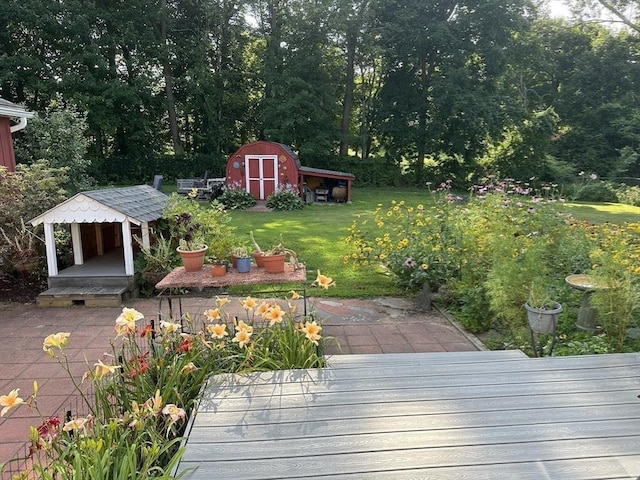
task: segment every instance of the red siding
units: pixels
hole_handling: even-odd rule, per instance
[[[278,187],[282,187],[286,184],[296,186],[298,182],[298,169],[294,158],[289,155],[285,149],[274,143],[262,141],[258,141],[243,146],[228,158],[226,171],[227,185],[233,188],[247,189],[247,172],[250,179],[250,193],[257,199],[265,199]],[[277,164],[271,159],[261,157],[277,157]]]
[[[15,157],[9,119],[6,117],[0,117],[0,165],[5,167],[10,171],[15,171]]]

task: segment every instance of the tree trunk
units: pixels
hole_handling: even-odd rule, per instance
[[[347,32],[347,59],[345,85],[345,92],[343,102],[343,108],[341,126],[340,151],[339,153],[340,157],[347,157],[350,140],[350,128],[351,112],[353,107],[354,89],[354,76],[355,52],[357,44],[357,34],[352,31]]]
[[[175,97],[173,89],[173,80],[171,66],[169,60],[167,41],[167,21],[166,0],[160,0],[161,18],[160,33],[160,37],[162,55],[163,73],[165,84],[165,90],[170,131],[174,153],[179,156],[184,152],[180,141],[175,104]]]

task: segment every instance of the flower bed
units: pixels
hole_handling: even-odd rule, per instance
[[[187,423],[187,417],[197,404],[202,385],[211,374],[276,369],[321,367],[323,363],[321,327],[312,315],[304,316],[297,313],[295,302],[299,296],[293,292],[279,300],[258,300],[248,296],[240,300],[238,306],[244,313],[243,319],[227,314],[230,298],[215,298],[210,308],[196,318],[187,314],[181,319],[169,319],[157,325],[145,322],[143,315],[134,309],[125,308],[116,320],[111,354],[96,360],[80,380],[71,374],[65,348],[74,340],[65,331],[49,335],[43,341],[43,350],[58,362],[73,381],[86,413],[74,412],[72,418],[49,417],[38,409],[38,383],[28,397],[23,398],[17,389],[0,396],[1,416],[18,407],[36,409],[42,418],[42,424],[32,429],[28,459],[32,473],[24,472],[20,478],[67,479],[120,478],[124,479],[169,478],[182,453],[180,445]],[[320,274],[315,284],[326,289],[333,282]]]

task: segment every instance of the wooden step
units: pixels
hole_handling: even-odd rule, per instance
[[[40,307],[46,308],[51,307],[66,307],[75,306],[98,307],[120,307],[124,301],[130,298],[130,293],[126,287],[55,287],[47,290],[39,295],[36,300],[36,304]]]

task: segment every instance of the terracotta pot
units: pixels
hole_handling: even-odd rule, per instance
[[[222,264],[213,264],[211,267],[211,272],[212,276],[216,276],[218,277],[226,275],[227,269],[226,265]]]
[[[199,271],[204,264],[205,253],[208,247],[206,246],[199,250],[181,250],[178,246],[177,251],[180,255],[184,266],[186,271],[191,272]]]
[[[264,268],[267,273],[284,273],[285,269],[285,259],[286,255],[284,254],[271,255],[263,256],[262,259],[264,263]]]
[[[263,268],[264,268],[264,264],[263,260],[264,256],[262,253],[263,252],[255,251],[252,254],[255,260],[258,267]]]
[[[234,254],[231,254],[230,256],[231,264],[233,268],[237,268],[237,261],[238,257]]]

